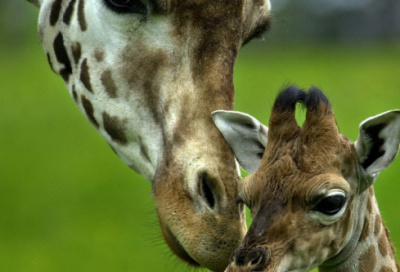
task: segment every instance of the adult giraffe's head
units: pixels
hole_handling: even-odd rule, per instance
[[[162,233],[174,253],[190,264],[205,266],[216,271],[223,270],[231,253],[239,244],[246,230],[242,205],[237,203],[239,176],[233,153],[213,124],[209,113],[217,109],[232,109],[234,100],[233,71],[234,62],[242,45],[269,28],[270,0],[29,0],[40,7],[39,34],[50,64],[55,72],[61,75],[76,103],[96,129],[100,132],[117,154],[132,168],[152,183]]]
[[[390,165],[398,153],[400,138],[400,110],[389,111],[370,118],[361,123],[359,137],[356,143],[351,142],[347,137],[339,133],[330,103],[320,90],[313,88],[307,93],[295,87],[289,87],[278,95],[272,110],[268,130],[252,117],[240,113],[220,111],[213,114],[216,123],[231,144],[239,161],[249,170],[254,172],[245,178],[240,195],[242,200],[251,208],[253,222],[240,246],[231,257],[231,263],[225,272],[254,271],[283,272],[305,272],[317,267],[324,272],[342,271],[353,272],[384,271],[398,271],[393,248],[388,239],[388,233],[382,222],[374,195],[372,185],[381,171]],[[301,127],[296,123],[295,112],[297,102],[307,107],[306,119]]]

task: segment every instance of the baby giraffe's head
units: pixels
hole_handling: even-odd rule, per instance
[[[244,203],[252,210],[253,222],[245,238],[238,249],[232,254],[229,266],[226,271],[281,271],[307,271],[322,265],[336,265],[346,260],[355,249],[360,240],[362,232],[366,214],[378,210],[367,206],[372,206],[370,199],[373,192],[371,187],[380,171],[386,168],[394,159],[398,151],[400,138],[400,110],[390,111],[368,119],[361,123],[359,139],[354,143],[339,133],[329,101],[321,91],[315,88],[305,92],[295,87],[289,87],[278,95],[273,107],[269,124],[269,130],[252,117],[243,113],[222,111],[213,112],[213,120],[233,149],[239,162],[246,171],[253,172],[244,181],[240,196]],[[307,108],[306,119],[301,128],[295,120],[296,103],[300,103]]]

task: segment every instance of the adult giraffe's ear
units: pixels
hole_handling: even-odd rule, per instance
[[[367,119],[360,124],[360,129],[359,136],[355,144],[356,150],[362,166],[366,171],[374,180],[380,172],[389,166],[393,161],[398,153],[400,140],[400,110],[392,110]]]
[[[267,140],[268,128],[260,123],[257,119],[247,114],[234,111],[226,111],[221,110],[212,112],[212,117],[215,124],[231,147],[241,167],[246,171],[253,174],[258,168],[266,146],[267,144]]]

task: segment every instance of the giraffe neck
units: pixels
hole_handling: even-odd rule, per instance
[[[396,272],[400,271],[399,266],[395,258],[395,251],[389,237],[389,233],[382,220],[372,186],[366,193],[365,201],[361,213],[365,216],[360,218],[360,223],[352,238],[348,244],[339,254],[329,261],[328,265],[319,266],[319,272]]]

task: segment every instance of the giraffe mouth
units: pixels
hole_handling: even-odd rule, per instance
[[[196,267],[200,267],[199,263],[193,259],[176,237],[168,227],[165,227],[166,231],[164,232],[163,232],[165,239],[173,253],[177,256],[182,260],[192,266]]]

